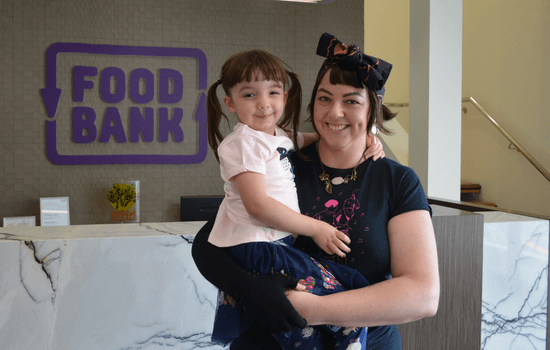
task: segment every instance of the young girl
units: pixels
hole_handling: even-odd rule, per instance
[[[301,289],[320,295],[368,286],[366,279],[354,270],[310,256],[292,247],[296,235],[310,236],[323,251],[343,257],[350,251],[347,245],[350,241],[347,235],[326,223],[300,214],[294,180],[293,167],[289,160],[289,153],[309,142],[316,141],[316,134],[291,133],[293,142],[283,129],[291,125],[294,130],[298,129],[301,104],[301,87],[297,75],[285,70],[280,59],[265,51],[253,50],[239,53],[229,58],[222,67],[221,79],[211,86],[208,93],[208,132],[210,145],[219,161],[226,195],[219,209],[209,242],[219,247],[228,247],[232,254],[249,270],[259,274],[286,274],[300,279]],[[230,296],[220,292],[219,301],[212,337],[213,341],[227,345],[248,329],[253,321]],[[273,335],[284,349],[312,349],[319,344],[322,348],[319,328],[308,327],[297,331]],[[337,349],[345,349],[360,342],[365,349],[367,328],[349,329],[333,326],[321,326],[328,330],[336,337]],[[218,85],[223,85],[225,94],[223,101],[229,111],[236,114],[239,121],[230,134],[224,139],[219,127],[222,117],[228,118],[223,112],[216,93]],[[334,277],[332,270],[342,272]],[[292,83],[288,92],[289,76]]]

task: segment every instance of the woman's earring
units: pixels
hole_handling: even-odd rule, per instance
[[[371,133],[374,135],[378,134],[378,130],[379,132],[377,125],[375,124],[374,123],[371,129]]]

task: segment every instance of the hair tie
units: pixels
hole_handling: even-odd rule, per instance
[[[218,85],[224,85],[222,83],[222,79],[221,78],[217,81]]]
[[[392,68],[391,64],[375,57],[367,55],[361,52],[358,46],[354,45],[348,45],[338,40],[334,35],[324,32],[319,41],[316,53],[320,56],[325,57],[326,59],[319,73],[327,66],[332,65],[337,65],[342,69],[356,71],[359,78],[365,85],[368,88],[375,91],[381,104],[385,90],[384,86],[390,74]]]

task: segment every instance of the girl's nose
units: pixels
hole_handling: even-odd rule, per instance
[[[262,110],[266,110],[269,106],[269,99],[265,96],[263,96],[258,99],[258,109]]]

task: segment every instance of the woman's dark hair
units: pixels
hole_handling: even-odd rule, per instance
[[[294,130],[293,143],[298,154],[300,154],[297,139],[301,107],[302,91],[298,75],[291,71],[286,70],[282,61],[274,55],[264,50],[251,50],[238,53],[230,57],[223,65],[220,79],[209,87],[207,98],[207,124],[209,145],[213,150],[217,160],[219,161],[219,157],[217,151],[219,144],[224,138],[219,127],[223,116],[229,124],[228,118],[223,111],[216,92],[218,86],[221,84],[226,95],[230,95],[232,87],[244,81],[249,82],[260,77],[266,80],[281,82],[286,90],[290,79],[291,84],[288,93],[288,97],[284,112],[282,119],[278,123],[279,127],[284,128],[290,125],[292,130]]]
[[[391,134],[393,132],[384,126],[384,122],[388,121],[394,118],[398,114],[392,112],[389,108],[381,103],[376,92],[366,87],[358,77],[356,71],[342,69],[336,65],[323,65],[323,69],[319,72],[313,89],[311,99],[308,107],[309,117],[307,121],[311,122],[315,131],[318,133],[313,120],[314,116],[314,106],[318,89],[321,82],[325,75],[328,73],[330,83],[336,85],[346,85],[361,89],[366,89],[369,97],[370,106],[367,124],[367,129],[368,133],[371,133],[372,127],[375,123],[379,130],[387,134]]]

